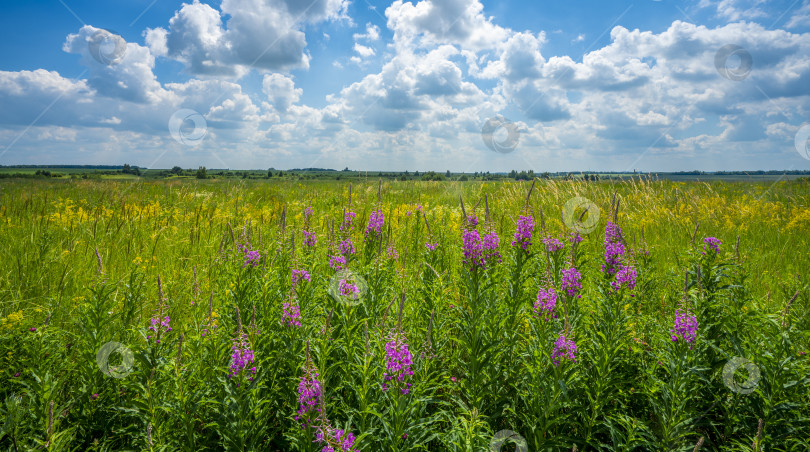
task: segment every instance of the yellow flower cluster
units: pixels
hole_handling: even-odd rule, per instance
[[[19,310],[10,314],[4,318],[0,319],[0,329],[9,330],[13,329],[21,324],[24,318],[23,310]]]

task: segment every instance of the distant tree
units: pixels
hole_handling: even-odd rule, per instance
[[[348,167],[346,167],[341,171],[348,172],[350,171]]]
[[[415,177],[419,177],[420,175],[419,171],[417,171],[419,170],[415,171],[414,175]]]
[[[463,174],[464,175],[460,176],[459,181],[468,181],[468,179],[467,175]]]
[[[549,179],[551,178],[550,173],[546,171],[541,174],[541,178],[544,179]]]
[[[196,172],[196,178],[199,179],[207,179],[207,171],[205,166],[199,166]]]
[[[133,171],[132,170],[129,164],[124,164],[122,170],[121,168],[121,173],[124,174],[129,174]]]
[[[451,177],[451,173],[448,169],[445,174],[446,179],[447,178],[450,178]]]
[[[409,171],[407,170],[405,170],[404,175],[406,178],[409,177]]]
[[[171,170],[170,173],[174,174],[175,175],[181,175],[183,171],[183,169],[182,168],[178,166],[174,166]]]
[[[271,169],[268,169],[267,176],[269,178],[273,177],[274,173],[273,175],[273,168],[269,168]]]

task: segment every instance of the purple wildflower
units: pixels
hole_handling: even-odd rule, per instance
[[[300,308],[297,304],[292,301],[283,303],[283,310],[282,321],[285,325],[290,326],[294,326],[301,327],[300,318]]]
[[[355,299],[360,292],[359,287],[355,284],[351,282],[348,282],[344,279],[340,279],[339,284],[339,290],[342,295],[348,297]]]
[[[310,273],[306,269],[297,270],[293,269],[292,272],[292,287],[295,288],[302,280],[311,281]]]
[[[390,259],[396,259],[400,256],[399,255],[395,248],[394,248],[393,245],[389,246],[387,250],[387,254]]]
[[[299,408],[295,417],[296,421],[301,420],[305,424],[311,420],[310,415],[321,411],[318,405],[322,394],[320,383],[318,379],[318,373],[311,364],[306,367],[305,373],[302,377],[298,387],[298,394]]]
[[[32,332],[36,332],[37,330],[37,328],[33,327],[29,328],[29,331]]]
[[[499,238],[498,234],[494,231],[484,235],[482,239],[482,243],[484,250],[488,250],[485,259],[488,262],[497,260],[497,262],[501,262],[502,260],[500,255],[498,251],[499,247]]]
[[[698,322],[696,316],[684,311],[676,310],[676,315],[674,323],[674,328],[669,331],[674,334],[671,337],[673,342],[677,342],[679,337],[687,343],[691,344],[695,341],[697,334]]]
[[[562,272],[563,276],[562,281],[562,290],[568,294],[569,296],[573,296],[577,295],[578,290],[582,288],[581,279],[581,274],[576,268],[572,267],[571,268],[563,269]]]
[[[346,239],[338,243],[338,250],[342,255],[347,256],[355,253],[355,249],[351,237],[347,237]]]
[[[608,275],[614,275],[621,267],[621,259],[625,252],[625,246],[620,242],[605,242],[605,255],[604,253],[605,264],[600,268]]]
[[[624,284],[630,289],[634,289],[636,285],[637,273],[634,267],[628,266],[622,266],[616,274],[616,279],[610,283],[614,290],[619,290]]]
[[[336,256],[332,256],[329,261],[329,263],[330,267],[334,270],[341,270],[346,263],[346,260],[344,256],[338,255]]]
[[[516,231],[514,235],[514,239],[511,243],[512,246],[519,246],[522,250],[526,251],[531,244],[531,240],[534,228],[534,218],[529,214],[528,216],[520,216],[517,225]]]
[[[91,395],[91,400],[94,401],[98,399],[99,398],[99,394],[97,393],[95,393]]]
[[[321,427],[317,433],[315,442],[321,443],[325,443],[322,452],[357,452],[357,449],[353,449],[355,438],[353,434],[340,429],[334,429],[330,427],[325,428]],[[340,449],[334,449],[336,445]],[[325,435],[323,430],[327,430]]]
[[[564,248],[563,242],[556,238],[549,236],[542,240],[545,246],[547,251],[551,253],[558,251]]]
[[[311,205],[307,207],[304,212],[305,219],[308,221],[311,216],[313,212],[313,209]]]
[[[484,263],[482,255],[482,248],[479,234],[477,230],[470,229],[464,231],[462,238],[463,242],[463,246],[464,264],[471,266],[479,266],[483,267]]]
[[[243,370],[247,369],[247,365],[254,363],[254,353],[244,333],[240,333],[240,337],[234,340],[232,347],[232,352],[229,378],[232,378],[241,374]],[[249,368],[251,374],[248,378],[249,382],[253,380],[253,377],[256,373],[256,366]]]
[[[343,221],[340,227],[340,231],[347,231],[352,230],[354,226],[353,223],[355,216],[356,218],[356,213],[351,211],[345,211]]]
[[[438,246],[439,244],[436,242],[426,242],[425,245],[426,248],[431,251],[435,250]]]
[[[302,241],[302,246],[306,248],[308,247],[312,247],[316,246],[317,242],[317,238],[315,234],[304,230],[302,232],[304,236],[303,240]]]
[[[169,316],[165,316],[162,321],[159,317],[153,318],[150,321],[151,325],[147,328],[156,334],[156,343],[160,345],[160,338],[162,334],[171,331],[171,328],[169,324],[171,320]],[[151,339],[151,335],[147,335],[147,339]]]
[[[381,210],[372,211],[365,231],[366,236],[373,232],[376,236],[380,234],[384,223],[384,216]]]
[[[573,340],[566,338],[565,334],[561,334],[554,343],[554,347],[551,358],[554,365],[559,367],[562,357],[575,363],[576,359],[577,346]]]
[[[393,334],[386,346],[386,370],[383,377],[385,381],[382,385],[382,388],[385,392],[388,388],[387,384],[393,380],[393,384],[400,387],[401,394],[408,394],[412,383],[405,382],[405,377],[414,375],[411,369],[412,361],[412,356],[404,337],[399,334]]]
[[[552,317],[557,318],[555,310],[557,299],[557,292],[552,288],[546,289],[540,288],[537,295],[537,300],[534,305],[534,314],[537,316],[542,314],[545,320],[547,321]]]
[[[704,245],[702,254],[706,254],[706,245],[712,250],[713,254],[719,253],[719,248],[722,243],[721,240],[714,237],[707,237],[703,239]]]
[[[583,238],[578,232],[574,231],[570,231],[569,234],[569,240],[568,238],[569,243],[576,245],[576,244],[580,243],[583,239]]]
[[[623,239],[622,231],[619,225],[608,220],[605,231],[605,243],[621,242]]]
[[[249,244],[240,244],[236,247],[243,253],[243,258],[244,260],[242,268],[244,268],[250,265],[254,267],[259,265],[259,263],[261,256],[258,250],[249,250]]]

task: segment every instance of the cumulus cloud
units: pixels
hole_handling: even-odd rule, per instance
[[[289,77],[276,73],[264,75],[262,86],[263,91],[268,97],[273,107],[280,112],[285,112],[289,109],[291,105],[297,102],[304,91],[300,88],[295,88],[294,81]]]
[[[483,14],[483,6],[479,0],[420,0],[416,4],[395,0],[385,11],[388,28],[394,32],[394,40],[407,41],[417,39],[424,45],[447,43],[457,44],[466,49],[479,50],[495,48],[509,36],[509,30],[495,24]]]
[[[302,2],[295,0],[223,0],[219,10],[195,0],[190,4],[184,4],[169,22],[168,30],[161,28],[146,30],[147,43],[154,53],[178,60],[184,63],[188,72],[194,75],[208,77],[241,77],[252,68],[263,70],[284,70],[292,68],[308,68],[310,56],[305,52],[306,40],[303,28],[306,24],[346,18],[347,0],[316,0],[312,2]]]

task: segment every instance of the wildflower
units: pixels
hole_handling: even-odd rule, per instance
[[[546,289],[540,288],[537,295],[537,300],[534,305],[534,313],[536,317],[541,311],[546,321],[551,317],[557,318],[555,311],[555,307],[557,302],[557,294],[553,288]]]
[[[243,258],[244,260],[242,268],[244,268],[250,265],[254,267],[259,265],[259,263],[261,256],[258,250],[249,250],[249,244],[240,244],[236,247],[243,253]]]
[[[356,218],[356,213],[351,211],[346,211],[344,214],[344,218],[342,223],[340,227],[340,231],[349,231],[353,229],[353,223],[355,216]]]
[[[320,413],[319,401],[322,393],[317,371],[310,363],[305,369],[305,373],[300,380],[298,387],[298,394],[299,408],[295,417],[296,421],[303,419],[304,425],[310,420],[310,415],[315,413],[316,411]]]
[[[171,328],[169,324],[171,320],[169,316],[165,316],[161,321],[159,317],[152,318],[150,321],[151,325],[147,328],[156,334],[156,343],[160,345],[160,338],[162,334],[171,331]],[[151,339],[151,335],[149,335],[145,338]]]
[[[247,337],[244,333],[240,333],[238,337],[234,341],[232,348],[232,352],[229,378],[232,378],[241,374],[246,369],[248,365],[254,363],[254,353],[249,342],[248,343]],[[249,368],[251,375],[247,378],[251,382],[256,372],[256,366]]]
[[[457,382],[457,378],[454,376],[449,379],[454,383]]]
[[[547,251],[551,253],[558,251],[564,248],[564,244],[558,239],[550,236],[543,239],[542,241],[545,246]]]
[[[511,243],[512,246],[518,246],[525,252],[530,245],[534,227],[534,219],[530,214],[528,216],[520,216],[517,225],[516,231],[514,235],[514,239]]]
[[[302,246],[306,248],[308,247],[312,247],[316,246],[317,242],[317,238],[315,234],[305,230],[302,230],[304,237],[302,241]]]
[[[334,429],[329,426],[322,426],[316,434],[316,438],[315,442],[322,443],[326,443],[321,452],[335,452],[339,451],[346,452],[357,452],[357,449],[352,449],[355,439],[354,435],[341,429]],[[340,449],[334,449],[335,445]]]
[[[499,238],[496,232],[492,231],[491,233],[485,234],[481,241],[482,247],[487,253],[484,259],[488,262],[497,259],[499,263],[501,260],[500,254],[498,252],[499,242]]]
[[[372,232],[378,235],[381,233],[382,228],[384,224],[384,216],[381,210],[372,211],[364,234],[367,236]]]
[[[554,347],[551,358],[554,365],[559,367],[562,357],[576,363],[576,358],[577,346],[573,340],[566,338],[565,334],[561,334],[554,343]]]
[[[91,400],[94,401],[97,399],[98,399],[99,395],[98,393],[95,393],[91,395]]]
[[[611,285],[614,290],[619,290],[624,284],[630,289],[635,288],[636,284],[637,273],[634,267],[628,266],[622,266],[620,270],[616,274],[616,280],[611,282]]]
[[[674,334],[671,337],[673,342],[677,342],[679,338],[685,341],[686,343],[691,344],[695,341],[697,333],[698,324],[697,317],[685,311],[676,310],[676,315],[674,323],[674,328],[669,331]]]
[[[286,302],[282,304],[283,310],[282,321],[285,325],[290,326],[294,326],[301,327],[300,318],[300,307],[292,301],[290,302]]]
[[[351,237],[347,237],[346,239],[338,243],[338,249],[341,254],[345,256],[350,255],[355,253],[355,249]]]
[[[611,242],[605,244],[605,255],[604,253],[605,265],[601,266],[602,271],[609,275],[615,274],[621,267],[621,259],[625,252],[624,245],[620,242]]]
[[[608,221],[606,225],[605,234],[605,244],[619,242],[623,241],[622,231],[619,225],[610,221]]]
[[[402,394],[408,394],[411,384],[405,381],[405,377],[413,375],[411,368],[412,362],[412,355],[409,350],[404,337],[401,333],[394,333],[390,338],[386,345],[386,370],[383,377],[385,381],[382,385],[382,388],[385,392],[388,388],[387,384],[393,380],[394,386],[401,386],[400,390]]]
[[[478,223],[478,219],[477,218],[474,214],[471,214],[466,217],[466,222],[470,228],[474,228],[477,227]]]
[[[435,250],[438,246],[438,243],[436,242],[426,242],[425,245],[426,248],[431,251]]]
[[[300,270],[292,270],[292,287],[295,288],[302,280],[311,281],[311,277],[307,270],[304,269]]]
[[[480,237],[478,230],[470,229],[464,231],[462,238],[463,242],[463,246],[464,264],[472,267],[477,265],[482,267],[484,266],[484,262]]]
[[[712,250],[713,254],[719,253],[719,248],[722,243],[720,240],[714,237],[707,237],[703,239],[704,245],[702,254],[706,254],[706,245]]]
[[[330,267],[334,270],[341,270],[346,263],[346,260],[344,256],[332,256],[330,259],[329,263]]]
[[[38,330],[34,327],[32,327],[28,330],[31,332],[35,332]]]
[[[574,231],[570,231],[569,234],[569,240],[568,238],[569,243],[570,243],[574,245],[580,243],[583,239],[583,238],[578,232]]]
[[[344,296],[353,298],[360,293],[359,287],[355,284],[351,282],[348,282],[344,279],[340,279],[339,284],[339,289],[340,293]]]
[[[387,254],[390,259],[396,259],[399,257],[398,253],[392,244],[391,246],[389,246],[387,250]]]
[[[311,216],[313,212],[313,209],[311,205],[307,207],[304,212],[305,218],[308,221]]]
[[[572,267],[571,268],[563,269],[562,290],[568,294],[569,296],[573,296],[577,295],[578,290],[582,288],[581,279],[581,275],[576,268]]]

